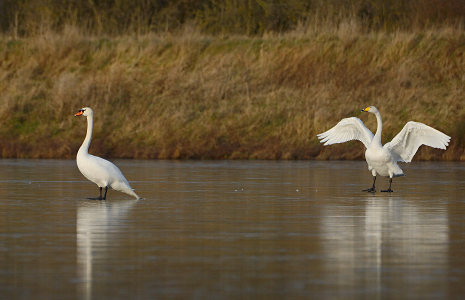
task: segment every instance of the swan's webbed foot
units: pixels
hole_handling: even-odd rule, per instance
[[[100,188],[100,195],[98,197],[92,198],[88,198],[86,199],[93,200],[106,200],[107,189],[109,188],[105,187],[105,192],[103,196],[102,195],[102,189],[104,189],[100,187],[99,190]]]
[[[376,180],[376,176],[373,176],[373,184],[371,188],[365,189],[361,191],[363,191],[367,192],[374,193],[376,192],[375,185]]]
[[[86,198],[89,200],[106,200],[106,199],[100,196],[98,197],[92,197]]]
[[[381,190],[381,192],[385,192],[392,193],[393,191],[391,188],[392,183],[392,179],[391,177],[389,183],[389,188],[386,190]]]

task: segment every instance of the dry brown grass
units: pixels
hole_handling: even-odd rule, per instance
[[[384,143],[393,137],[408,120],[423,122],[452,136],[452,144],[447,151],[422,149],[416,159],[464,160],[465,111],[463,105],[465,92],[465,35],[462,29],[448,28],[428,31],[387,33],[365,33],[349,22],[330,29],[303,28],[284,35],[268,35],[261,38],[237,37],[220,38],[207,36],[188,29],[177,34],[168,34],[110,38],[86,36],[70,26],[60,34],[51,32],[20,40],[0,39],[0,91],[2,102],[0,109],[1,157],[70,158],[74,156],[85,134],[85,121],[72,116],[82,106],[92,106],[95,112],[94,138],[90,152],[108,157],[140,158],[259,159],[362,159],[364,146],[355,142],[323,148],[314,135],[333,126],[343,117],[360,116],[370,129],[375,129],[375,119],[358,112],[369,104],[377,106],[384,118]]]

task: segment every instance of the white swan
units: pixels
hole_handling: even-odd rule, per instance
[[[377,108],[372,105],[360,111],[372,113],[377,117],[377,130],[375,135],[366,127],[360,119],[354,117],[342,119],[337,125],[325,132],[317,135],[318,137],[325,146],[337,143],[341,143],[352,140],[359,140],[366,146],[365,157],[368,165],[368,169],[372,172],[373,178],[373,183],[372,187],[362,191],[375,192],[375,187],[376,175],[389,176],[390,180],[388,189],[381,192],[393,192],[391,188],[393,177],[401,176],[405,175],[396,162],[410,162],[420,146],[425,145],[436,148],[442,149],[446,149],[450,141],[450,137],[439,131],[422,123],[410,121],[404,127],[391,141],[383,146],[381,143],[382,121],[381,116]]]
[[[79,110],[74,116],[87,116],[87,131],[86,136],[76,156],[77,165],[80,171],[86,178],[99,186],[100,190],[100,195],[97,199],[105,201],[108,187],[112,188],[132,196],[137,199],[141,199],[130,186],[128,182],[119,169],[119,168],[112,163],[106,160],[88,153],[88,151],[92,137],[93,125],[93,109],[86,107]],[[105,188],[105,193],[102,198],[102,189]]]

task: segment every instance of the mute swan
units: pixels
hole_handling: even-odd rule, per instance
[[[87,131],[86,136],[76,156],[77,165],[80,171],[86,178],[99,186],[100,190],[100,195],[97,199],[105,201],[108,187],[112,188],[132,196],[137,199],[141,199],[133,190],[117,166],[106,160],[88,153],[88,151],[92,137],[93,125],[93,109],[86,107],[79,110],[74,116],[87,116]],[[102,189],[105,188],[105,192],[102,198]]]
[[[373,186],[362,191],[375,192],[376,175],[389,176],[389,188],[380,192],[394,192],[391,188],[393,177],[403,176],[405,175],[396,162],[410,162],[420,146],[425,145],[436,148],[442,149],[446,149],[450,141],[450,137],[439,131],[422,123],[415,122],[411,121],[407,122],[403,129],[395,136],[391,142],[387,143],[383,146],[381,143],[382,121],[381,116],[377,108],[372,105],[360,111],[372,113],[377,117],[377,130],[375,135],[367,128],[359,118],[353,117],[342,119],[337,125],[325,132],[317,135],[318,137],[325,146],[337,143],[341,143],[352,140],[359,140],[366,146],[365,157],[369,168],[373,177]]]

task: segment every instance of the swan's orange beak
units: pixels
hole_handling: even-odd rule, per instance
[[[84,111],[83,110],[79,110],[78,113],[77,113],[73,116],[81,116],[82,115]]]
[[[371,107],[367,107],[364,109],[360,111],[362,112],[368,112],[370,108]]]

